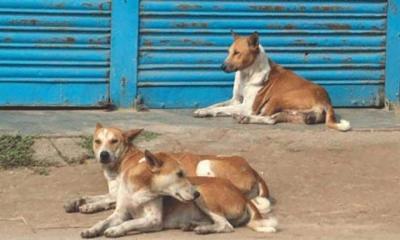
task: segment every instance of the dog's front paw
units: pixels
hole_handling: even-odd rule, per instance
[[[250,117],[245,115],[238,114],[234,114],[236,115],[233,115],[233,118],[240,124],[249,124],[250,122]]]
[[[83,204],[85,205],[79,206],[79,212],[82,213],[88,214],[90,213],[94,213],[99,211],[96,206],[94,206],[90,204]]]
[[[211,116],[211,114],[205,109],[199,109],[193,112],[193,116],[198,118],[207,117]]]
[[[101,235],[101,232],[99,232],[95,230],[91,229],[87,229],[87,230],[82,231],[80,235],[81,235],[82,238],[92,238],[97,237]]]
[[[123,231],[121,231],[121,228],[117,227],[110,227],[112,228],[108,228],[104,233],[104,236],[111,238],[121,237],[127,234]]]
[[[211,233],[210,229],[208,227],[202,226],[198,226],[194,228],[194,232],[197,234],[201,234],[202,235]]]
[[[64,203],[64,208],[67,213],[79,212],[80,211],[79,207],[85,204],[86,202],[84,198],[77,198],[79,199],[69,200]]]

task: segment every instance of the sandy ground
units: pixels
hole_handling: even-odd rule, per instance
[[[280,129],[256,126],[212,127],[213,120],[208,122],[209,126],[183,126],[153,125],[147,127],[163,134],[156,139],[148,142],[141,142],[139,147],[162,151],[190,151],[200,153],[225,154],[236,154],[246,157],[249,161],[265,178],[276,201],[273,212],[280,222],[279,233],[267,234],[256,233],[244,228],[237,229],[235,233],[203,236],[177,231],[167,231],[156,233],[127,236],[122,239],[225,239],[229,238],[242,239],[394,239],[400,239],[400,160],[400,132],[360,132],[340,133],[322,128],[303,128],[294,131],[295,126],[285,129]],[[51,169],[49,177],[38,175],[29,170],[0,171],[0,239],[80,239],[79,234],[82,229],[109,215],[111,211],[89,215],[64,213],[62,206],[64,200],[78,195],[102,193],[106,191],[106,185],[99,167],[94,161],[89,161],[85,164]]]

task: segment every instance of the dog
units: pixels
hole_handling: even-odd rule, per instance
[[[132,144],[132,140],[139,135],[142,129],[135,129],[124,131],[118,128],[108,127],[104,127],[98,123],[95,130],[93,138],[93,149],[96,159],[101,165],[108,184],[109,193],[97,196],[86,196],[68,201],[64,204],[65,211],[70,212],[93,213],[114,208],[120,183],[118,177],[124,167],[121,163],[128,164],[126,159],[129,159],[129,164],[136,165],[144,157],[144,153],[137,148]],[[237,156],[228,156],[198,155],[190,153],[161,153],[177,159],[187,174],[191,176],[219,177],[229,180],[234,185],[249,199],[253,202],[262,213],[270,212],[269,190],[265,182],[261,177],[248,163],[244,158]]]
[[[325,122],[327,127],[340,131],[347,131],[351,129],[350,123],[346,120],[342,120],[337,124],[335,114],[328,94],[325,89],[318,85],[304,79],[293,72],[271,61],[260,44],[258,33],[255,32],[249,36],[243,37],[233,33],[234,43],[230,46],[228,55],[221,67],[224,72],[236,72],[235,77],[233,91],[233,95],[231,99],[205,108],[196,110],[193,117],[208,117],[231,116],[237,119],[239,123],[274,124],[281,122],[289,122],[311,124]]]
[[[107,237],[121,237],[132,231],[149,232],[172,228],[181,228],[185,230],[193,230],[199,234],[232,232],[235,226],[246,225],[255,231],[262,232],[275,232],[277,223],[275,219],[263,219],[255,206],[235,187],[227,180],[210,177],[200,177],[188,178],[176,159],[166,154],[159,154],[155,155],[146,150],[143,159],[137,164],[129,163],[130,159],[125,159],[121,164],[120,186],[118,193],[116,210],[107,219],[99,222],[89,229],[82,231],[81,236],[85,238],[95,237],[103,234]],[[164,211],[157,212],[163,205],[163,199],[166,195],[174,198],[166,199]],[[156,215],[158,221],[154,221],[147,215]]]

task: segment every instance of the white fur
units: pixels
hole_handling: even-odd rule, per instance
[[[271,218],[259,220],[255,221],[254,225],[255,225],[252,229],[258,232],[273,233],[277,231],[276,229],[278,224],[278,222],[276,218],[271,217]]]
[[[252,109],[255,98],[260,89],[262,88],[268,79],[271,68],[269,64],[268,58],[262,46],[259,44],[260,51],[254,63],[247,68],[236,72],[235,77],[232,99],[224,102],[215,104],[206,108],[199,109],[194,112],[194,116],[198,117],[213,116],[221,116],[244,115],[248,116],[252,114]]]
[[[251,200],[252,202],[257,208],[260,212],[261,213],[269,213],[271,210],[271,205],[270,201],[266,198],[265,197],[257,196]]]
[[[211,177],[215,177],[215,174],[212,169],[211,162],[210,160],[203,160],[199,162],[196,168],[196,175],[199,176]]]
[[[351,126],[349,121],[345,120],[341,119],[343,120],[339,120],[341,121],[335,125],[337,126],[338,130],[343,131],[347,131],[351,129]]]

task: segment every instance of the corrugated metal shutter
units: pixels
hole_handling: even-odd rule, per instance
[[[0,0],[0,106],[97,106],[105,104],[108,100],[108,94],[110,47],[110,28],[111,6],[110,0]]]
[[[195,107],[207,105],[230,97],[233,79],[233,75],[223,73],[219,67],[226,55],[227,48],[232,40],[229,32],[232,29],[241,34],[248,34],[256,30],[261,34],[261,42],[272,59],[297,73],[326,87],[332,98],[335,106],[382,106],[384,97],[384,78],[386,15],[387,1],[371,0],[353,0],[285,1],[279,0],[261,1],[234,1],[230,0],[216,1],[170,1],[142,0],[140,6],[140,43],[138,77],[138,91],[146,105],[153,107]]]

